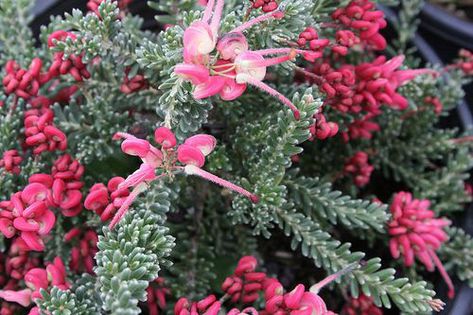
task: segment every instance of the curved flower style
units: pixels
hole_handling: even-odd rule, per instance
[[[216,145],[216,139],[212,136],[204,134],[199,134],[188,138],[176,148],[177,141],[173,132],[169,129],[165,127],[160,127],[155,130],[155,141],[160,145],[161,150],[152,145],[147,141],[136,137],[130,134],[120,132],[114,135],[114,140],[124,139],[121,145],[122,151],[129,155],[140,157],[142,161],[141,167],[118,185],[117,190],[127,189],[133,187],[133,189],[121,204],[110,224],[110,228],[114,227],[126,213],[131,204],[141,192],[145,190],[150,182],[166,176],[172,177],[176,173],[184,173],[188,175],[193,175],[201,177],[245,196],[255,203],[259,201],[258,196],[238,186],[220,178],[200,168],[205,164],[205,157],[211,153]],[[158,176],[155,171],[160,171]],[[177,161],[181,164],[177,166]]]
[[[441,262],[435,253],[448,238],[443,229],[451,223],[446,218],[435,218],[434,212],[428,209],[430,205],[429,200],[424,200],[414,199],[410,193],[406,192],[400,192],[395,195],[390,208],[393,217],[388,226],[391,238],[390,243],[390,249],[392,256],[396,259],[402,255],[404,258],[404,264],[408,267],[414,265],[414,257],[424,264],[428,271],[433,271],[436,266],[449,288],[448,297],[453,298],[455,294],[453,284],[449,276],[446,272]]]
[[[265,76],[267,67],[285,62],[294,59],[299,53],[309,60],[313,60],[318,56],[314,52],[289,48],[280,48],[251,51],[245,36],[243,32],[249,28],[268,19],[282,18],[284,15],[280,8],[276,10],[250,20],[227,33],[219,36],[219,27],[225,0],[210,0],[207,4],[202,20],[194,22],[185,30],[183,38],[184,42],[183,57],[185,62],[175,66],[174,72],[178,75],[191,82],[195,87],[193,95],[197,99],[204,99],[218,94],[224,100],[234,100],[244,93],[248,84],[258,88],[277,98],[292,110],[297,120],[300,116],[299,111],[289,99],[266,84],[262,82]],[[269,55],[276,55],[276,57],[265,59]]]

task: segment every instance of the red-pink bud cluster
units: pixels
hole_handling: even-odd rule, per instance
[[[125,179],[121,177],[112,177],[106,187],[103,183],[98,183],[92,186],[84,202],[84,207],[88,210],[94,211],[98,215],[102,221],[108,221],[114,216],[116,212],[123,204],[126,199],[130,194],[128,187],[119,188],[119,185],[125,181]]]
[[[5,270],[7,275],[11,278],[7,285],[2,288],[7,289],[13,289],[19,280],[23,279],[26,272],[35,267],[39,266],[40,262],[38,258],[33,256],[29,255],[30,248],[21,238],[17,238],[12,241],[5,262]]]
[[[41,268],[32,268],[24,275],[24,282],[28,288],[19,291],[9,290],[0,290],[0,297],[6,300],[6,301],[15,302],[25,307],[29,306],[35,298],[42,298],[40,291],[42,289],[47,289],[53,286],[57,287],[62,290],[66,290],[70,288],[70,284],[66,281],[66,272],[65,267],[62,261],[59,257],[56,257],[52,263],[48,263],[45,269]],[[34,310],[28,314],[35,314],[36,310]]]
[[[427,270],[433,271],[436,266],[449,287],[449,297],[452,298],[454,294],[454,287],[442,264],[435,253],[448,238],[444,228],[450,224],[450,221],[444,218],[435,218],[435,213],[429,209],[431,203],[427,200],[414,199],[410,192],[399,192],[394,196],[390,207],[392,219],[388,226],[389,233],[391,237],[390,242],[390,249],[392,256],[396,259],[402,255],[404,258],[404,264],[408,267],[414,264],[415,257],[426,266]]]
[[[259,296],[259,292],[263,289],[263,284],[266,279],[266,274],[262,272],[255,272],[257,265],[257,260],[252,256],[246,256],[241,258],[235,270],[233,275],[226,278],[222,285],[222,289],[227,295],[231,297],[231,302],[236,303],[251,304],[257,300]]]
[[[307,27],[301,34],[300,32],[297,42],[300,48],[308,48],[314,52],[313,58],[314,60],[323,56],[323,52],[326,47],[330,45],[330,39],[320,39],[316,30],[312,27]]]
[[[197,302],[190,303],[187,299],[183,297],[179,299],[175,305],[174,310],[174,315],[217,315],[220,310],[221,306],[221,302],[216,299],[215,295],[210,295],[205,298]]]
[[[14,60],[10,60],[7,62],[5,67],[6,71],[6,76],[2,79],[6,94],[13,94],[24,99],[28,99],[37,95],[41,85],[49,80],[49,76],[46,74],[41,74],[42,62],[40,58],[34,58],[31,63],[29,69],[21,69],[19,65]]]
[[[55,52],[53,58],[52,64],[49,69],[49,73],[51,77],[53,77],[61,75],[70,74],[76,81],[81,82],[84,78],[86,79],[90,78],[90,74],[86,67],[88,66],[82,62],[82,55],[71,55],[66,59],[64,59],[64,52]],[[75,41],[76,37],[75,34],[62,30],[58,30],[49,35],[48,40],[48,45],[50,48],[55,46],[57,41],[63,41],[69,38]]]
[[[228,299],[233,303],[248,305],[254,303],[261,295],[264,299],[264,304],[263,309],[259,311],[252,307],[247,307],[241,311],[236,308],[231,309],[227,314],[234,315],[239,315],[243,314],[254,315],[309,315],[313,314],[322,315],[333,315],[335,314],[327,310],[325,303],[322,298],[318,295],[319,290],[326,285],[352,269],[356,264],[351,265],[339,272],[329,276],[311,287],[307,292],[303,284],[299,284],[290,292],[284,293],[283,287],[277,279],[273,278],[268,278],[265,273],[256,271],[257,263],[256,257],[248,256],[241,258],[232,276],[226,278],[222,287],[225,294],[219,301],[215,295],[210,295],[198,302],[191,303],[185,298],[180,298],[175,305],[174,312],[175,315],[200,315],[205,314],[214,315],[218,314],[222,303]]]
[[[360,119],[354,121],[348,126],[347,131],[343,132],[342,136],[346,143],[350,140],[359,139],[371,139],[373,135],[373,132],[380,131],[380,127],[379,124],[371,120],[371,119],[377,115],[377,114],[368,113]]]
[[[275,11],[278,7],[278,3],[274,0],[250,0],[250,1],[252,4],[252,8],[256,9],[261,8],[263,12],[265,12],[266,13]]]
[[[125,94],[131,94],[140,91],[140,90],[147,89],[149,85],[149,83],[142,74],[138,74],[131,78],[129,78],[128,73],[129,75],[129,70],[128,68],[125,72],[125,76],[124,76],[122,84],[121,83],[120,90]]]
[[[147,289],[147,301],[148,313],[151,315],[159,315],[159,310],[165,310],[166,306],[166,296],[170,294],[170,289],[165,286],[165,279],[160,277],[153,281]]]
[[[428,96],[424,98],[424,102],[433,106],[434,113],[439,116],[442,112],[443,108],[443,106],[439,98],[438,97]]]
[[[19,154],[17,150],[13,149],[12,150],[8,150],[3,153],[3,157],[0,160],[0,168],[4,168],[7,172],[15,174],[19,174],[20,172],[20,165],[23,159]]]
[[[48,234],[55,224],[55,216],[53,212],[48,206],[47,200],[48,196],[48,188],[35,182],[26,186],[23,190],[12,195],[10,200],[0,202],[0,230],[6,238],[11,238],[18,234],[28,247],[29,250],[40,251],[44,251],[44,245],[42,237]]]
[[[67,139],[65,134],[54,125],[54,112],[48,108],[35,109],[26,110],[24,118],[25,134],[25,145],[33,148],[33,154],[39,154],[45,151],[50,151],[59,150],[64,151],[67,147]]]
[[[375,168],[369,164],[368,159],[368,154],[364,152],[360,151],[346,161],[344,168],[344,173],[353,177],[354,184],[358,187],[363,187],[368,184],[370,180],[371,174]]]
[[[345,304],[342,310],[341,314],[344,315],[383,315],[382,309],[376,306],[372,297],[369,297],[363,294],[362,294],[357,298],[351,297]]]
[[[94,230],[90,229],[84,231],[78,228],[74,228],[67,232],[64,236],[64,241],[68,243],[75,243],[71,250],[69,265],[70,270],[74,272],[79,274],[85,272],[93,275],[94,259],[95,255],[98,251],[97,245],[98,239],[98,235]]]
[[[387,23],[384,17],[384,13],[379,10],[375,10],[375,4],[368,0],[353,0],[346,7],[339,8],[332,13],[332,19],[344,26],[356,32],[357,35],[350,35],[346,38],[351,38],[350,41],[358,42],[360,41],[376,50],[384,50],[386,47],[386,39],[380,34],[380,30],[386,27]]]
[[[461,49],[459,53],[460,60],[455,64],[453,65],[457,68],[461,69],[464,73],[466,75],[473,75],[473,54],[472,52],[465,49]]]
[[[66,154],[57,159],[54,164],[51,171],[51,175],[47,174],[37,174],[33,175],[29,178],[29,182],[44,186],[48,191],[49,196],[48,201],[49,205],[51,206],[60,208],[61,212],[64,216],[70,217],[78,215],[82,209],[82,194],[80,190],[84,184],[81,180],[81,178],[84,172],[84,168],[78,161],[73,159],[70,155]]]
[[[339,128],[337,123],[333,122],[327,122],[325,116],[321,113],[317,113],[319,114],[314,115],[315,123],[309,127],[312,136],[311,136],[310,140],[318,139],[320,140],[324,140],[328,138],[333,137],[338,133]]]

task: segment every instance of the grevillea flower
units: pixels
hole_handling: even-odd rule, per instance
[[[274,0],[250,0],[250,1],[252,4],[252,8],[255,9],[261,8],[263,12],[268,13],[266,12],[271,12],[275,11],[278,7],[278,5],[276,1]]]
[[[91,76],[89,72],[86,67],[87,65],[83,63],[81,55],[71,55],[66,59],[64,59],[64,52],[55,52],[53,58],[53,62],[49,69],[49,73],[51,77],[54,77],[60,75],[70,74],[76,81],[81,82],[84,78],[88,79]],[[71,32],[67,32],[63,30],[58,30],[49,35],[48,40],[48,46],[51,48],[55,46],[57,41],[64,41],[67,39],[76,40],[76,35]]]
[[[98,183],[91,187],[89,193],[84,202],[84,207],[89,210],[93,211],[100,216],[101,221],[108,221],[113,217],[118,209],[122,206],[124,202],[130,194],[129,188],[119,188],[120,184],[126,180],[121,177],[112,177],[106,187],[104,184]]]
[[[53,227],[55,223],[55,216],[47,204],[47,200],[49,192],[46,186],[34,183],[26,186],[23,191],[18,192],[12,195],[9,201],[4,201],[0,202],[0,230],[5,237],[10,238],[18,234],[21,237],[30,250],[39,251],[44,251],[44,244],[41,237],[47,235]]]
[[[151,282],[146,290],[147,294],[147,299],[146,304],[147,302],[148,311],[150,315],[159,315],[159,310],[166,310],[166,298],[170,293],[170,289],[165,286],[165,278],[160,277]]]
[[[54,112],[48,108],[34,108],[26,111],[24,120],[25,134],[25,145],[33,148],[33,154],[39,154],[45,151],[52,151],[59,150],[64,151],[67,147],[67,138],[65,134],[55,126],[53,122],[54,118]]]
[[[351,297],[345,304],[342,310],[341,314],[344,315],[383,315],[382,309],[377,307],[374,303],[373,297],[369,297],[363,294],[362,294],[357,298]]]
[[[3,157],[0,160],[0,168],[4,168],[5,170],[6,171],[14,174],[18,174],[20,173],[20,169],[19,165],[20,165],[23,159],[19,154],[17,150],[13,149],[12,150],[8,150],[3,153]]]
[[[315,123],[311,125],[309,129],[312,136],[310,140],[318,139],[320,140],[324,140],[328,138],[333,137],[338,133],[339,128],[337,123],[333,122],[327,122],[325,116],[321,113],[319,113],[314,115]]]
[[[184,43],[183,56],[184,62],[175,66],[174,73],[189,81],[195,86],[193,94],[194,98],[199,99],[207,98],[218,94],[224,100],[234,100],[245,92],[247,85],[251,85],[266,92],[275,97],[292,110],[297,120],[300,116],[298,110],[290,100],[266,84],[262,82],[266,74],[267,67],[285,62],[294,59],[297,54],[301,54],[306,58],[312,60],[316,58],[313,52],[288,48],[280,48],[251,51],[245,36],[243,32],[253,26],[265,20],[283,17],[283,13],[280,9],[257,17],[239,26],[225,34],[219,34],[219,28],[224,4],[224,0],[210,0],[207,4],[202,20],[194,22],[185,30],[183,38]],[[277,56],[270,58],[264,58],[271,55]]]
[[[368,159],[368,154],[362,151],[359,151],[346,162],[344,168],[344,173],[352,176],[354,182],[357,187],[362,187],[369,183],[372,171],[375,170],[373,166],[369,164]]]
[[[301,284],[297,285],[292,291],[285,293],[282,285],[276,278],[268,278],[264,272],[256,272],[257,262],[256,257],[250,256],[244,256],[240,260],[232,275],[226,278],[222,285],[222,289],[226,294],[220,299],[212,294],[197,302],[192,302],[182,296],[175,305],[174,310],[174,315],[196,315],[211,314],[215,315],[219,313],[222,304],[228,299],[233,303],[237,303],[241,305],[251,305],[260,297],[264,297],[264,303],[263,310],[259,311],[252,307],[246,307],[241,311],[235,308],[230,310],[227,314],[236,315],[244,314],[253,315],[336,315],[332,312],[327,310],[325,303],[318,293],[323,287],[354,268],[358,263],[351,264],[339,272],[328,277],[316,284],[306,291],[305,286]]]
[[[447,284],[449,288],[448,296],[453,299],[454,293],[454,287],[452,282],[445,270],[435,251],[439,249],[448,238],[447,234],[443,229],[450,224],[450,221],[444,218],[435,218],[435,213],[429,209],[430,203],[428,200],[424,200],[414,199],[410,193],[406,192],[399,192],[394,197],[390,207],[392,215],[392,220],[388,225],[389,233],[391,237],[390,242],[390,249],[392,256],[396,259],[402,255],[404,259],[404,263],[408,268],[414,264],[415,257],[424,264],[428,271],[433,271],[436,266]]]
[[[73,228],[63,236],[66,243],[73,243],[74,245],[71,249],[69,265],[70,270],[79,274],[85,272],[93,275],[94,259],[95,255],[98,251],[97,245],[98,239],[98,235],[94,230],[90,229],[84,231],[77,228]]]
[[[29,69],[21,69],[19,65],[13,60],[9,60],[5,65],[6,75],[2,80],[6,94],[14,94],[24,99],[28,99],[37,95],[41,85],[49,80],[49,76],[46,74],[41,74],[42,62],[40,58],[34,58],[31,63]]]
[[[121,147],[123,152],[130,155],[139,157],[142,161],[141,167],[118,185],[117,190],[133,188],[129,195],[124,199],[112,220],[110,224],[110,228],[114,227],[126,213],[131,204],[142,191],[146,190],[149,183],[166,176],[172,177],[176,173],[184,173],[188,175],[193,175],[201,177],[245,196],[255,203],[260,199],[254,194],[238,186],[220,178],[200,168],[205,164],[205,157],[212,152],[216,145],[216,139],[212,136],[204,134],[196,135],[188,138],[176,148],[177,143],[176,138],[172,131],[165,127],[160,127],[155,130],[155,141],[162,149],[158,149],[147,141],[126,133],[118,133],[113,136],[115,140],[123,139]],[[100,188],[102,191],[100,199],[105,199],[103,188]],[[96,207],[100,208],[103,203],[98,202]],[[89,204],[88,207],[92,207],[92,196]]]
[[[120,86],[120,90],[125,94],[131,94],[147,88],[148,88],[149,84],[149,83],[142,74],[137,74],[133,77],[130,78],[129,76],[130,68],[126,69],[124,77],[121,85]]]
[[[0,297],[7,301],[15,302],[25,307],[29,306],[32,303],[33,299],[42,298],[40,291],[42,289],[47,289],[51,286],[55,286],[62,290],[66,290],[70,288],[70,284],[66,279],[66,272],[65,267],[62,261],[59,257],[56,257],[52,263],[48,263],[45,269],[41,268],[34,268],[29,270],[24,277],[24,282],[28,288],[19,291],[7,290],[0,290]]]

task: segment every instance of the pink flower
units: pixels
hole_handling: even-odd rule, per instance
[[[392,220],[388,225],[389,233],[391,237],[389,245],[392,256],[396,259],[402,255],[404,258],[404,264],[408,267],[413,266],[415,257],[426,266],[427,270],[433,271],[436,266],[447,284],[449,288],[448,296],[452,299],[454,295],[454,288],[450,278],[442,265],[435,252],[449,238],[443,229],[451,223],[446,218],[435,218],[435,213],[431,210],[429,210],[430,202],[427,200],[414,199],[410,193],[406,192],[399,192],[394,197],[390,208],[392,215]]]
[[[213,151],[216,145],[216,140],[213,136],[202,134],[193,136],[187,139],[175,149],[176,143],[176,138],[170,129],[164,127],[160,127],[155,130],[155,140],[159,144],[160,149],[154,146],[147,141],[126,133],[118,133],[114,135],[114,139],[124,139],[122,146],[122,150],[127,154],[139,156],[143,162],[138,170],[127,177],[127,179],[119,184],[118,190],[133,188],[131,192],[124,200],[120,201],[120,205],[110,224],[110,228],[114,227],[126,213],[137,196],[147,188],[148,184],[162,177],[170,175],[174,173],[183,173],[198,176],[239,193],[247,197],[253,202],[258,202],[258,197],[242,188],[201,169],[205,162],[205,157]],[[108,201],[104,185],[94,186],[86,201],[86,207],[91,210],[100,211]],[[162,175],[156,176],[156,172],[159,169]],[[186,166],[180,166],[176,163],[178,162]],[[149,157],[153,155],[153,160]]]
[[[54,116],[54,112],[48,108],[40,108],[38,109],[32,109],[25,112],[24,124],[25,128],[25,142],[27,146],[33,148],[33,154],[39,154],[45,151],[50,151],[59,150],[64,151],[67,146],[67,140],[66,135],[53,124]]]
[[[208,1],[202,20],[193,23],[184,32],[184,45],[183,56],[184,62],[175,66],[174,73],[189,81],[195,86],[193,96],[197,99],[204,99],[218,94],[223,100],[234,100],[245,92],[247,85],[251,85],[275,97],[292,110],[296,118],[299,119],[299,112],[291,101],[269,86],[262,82],[265,76],[267,67],[285,62],[294,59],[298,53],[307,58],[314,59],[313,52],[286,48],[269,49],[250,52],[247,40],[243,33],[247,29],[263,21],[274,18],[281,18],[284,14],[278,10],[257,17],[247,22],[227,33],[219,36],[219,27],[223,9],[224,0]],[[265,59],[266,55],[276,55],[276,57]],[[218,53],[218,59],[213,56],[214,52]]]

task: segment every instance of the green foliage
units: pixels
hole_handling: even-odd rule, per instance
[[[104,309],[115,314],[140,314],[138,302],[146,300],[146,286],[157,277],[162,265],[169,265],[167,258],[173,246],[173,237],[167,235],[168,229],[163,226],[165,213],[169,210],[168,191],[164,189],[159,189],[152,187],[146,197],[141,199],[140,206],[130,210],[114,230],[104,229],[104,235],[100,237],[98,245],[100,252],[96,255],[97,265],[95,270],[100,290],[100,295]]]
[[[467,281],[470,287],[473,287],[473,238],[460,228],[449,228],[448,232],[450,239],[446,245],[441,247],[439,255],[443,261],[448,261],[446,268],[454,271],[460,280]]]

